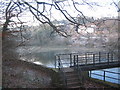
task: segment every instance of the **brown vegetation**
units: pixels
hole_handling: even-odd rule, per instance
[[[3,84],[2,82],[3,88],[48,88],[52,87],[52,76],[50,75],[54,75],[54,72],[51,70],[47,68],[43,67],[39,65],[37,65],[27,62],[19,60],[4,60],[3,63]]]

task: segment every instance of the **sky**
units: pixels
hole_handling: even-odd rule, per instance
[[[85,0],[88,2],[94,2],[98,4],[100,6],[93,5],[92,7],[88,5],[81,5],[77,6],[78,9],[83,12],[84,15],[87,16],[96,18],[109,17],[114,17],[112,16],[117,17],[118,15],[118,14],[116,6],[112,3],[111,2],[113,1],[117,3],[120,1],[118,0]],[[63,8],[68,11],[69,14],[73,17],[79,16],[77,15],[80,13],[76,12],[76,11],[72,5],[72,4],[71,0],[65,1],[67,3],[67,4],[68,5]],[[51,19],[55,20],[53,19],[60,20],[65,19],[65,17],[61,14],[62,13],[58,11],[53,8],[52,7],[52,12],[51,12],[52,14]],[[74,1],[80,3],[81,0],[76,0]],[[37,0],[39,1],[43,1],[43,2],[46,0]],[[51,2],[51,0],[46,1],[48,0],[45,1],[47,2]],[[34,22],[35,25],[39,24],[36,22],[36,23]],[[30,13],[29,16],[32,16]],[[48,8],[49,10],[49,7],[45,7]],[[71,5],[71,7],[68,6]],[[63,6],[62,3],[61,5]]]
[[[95,2],[99,4],[101,6],[97,6],[93,5],[92,7],[88,5],[81,5],[77,6],[78,9],[83,12],[84,15],[87,16],[96,18],[107,17],[118,16],[118,13],[116,8],[113,4],[111,5],[110,5],[113,0],[85,0],[88,2]],[[72,9],[75,7],[68,8],[70,7],[66,7],[66,8],[70,13],[72,16],[76,16],[78,13],[74,11],[76,10]],[[75,0],[76,2],[80,2],[82,0]],[[69,1],[70,5],[72,2],[70,2],[72,0],[69,0]],[[118,0],[115,0],[113,1],[118,2]]]
[[[86,1],[92,3],[94,2],[98,4],[100,6],[92,5],[92,6],[85,4],[87,5],[82,5],[76,6],[78,10],[82,11],[85,16],[93,17],[96,18],[107,17],[111,17],[115,16],[114,17],[118,16],[118,14],[116,6],[112,3],[111,2],[113,1],[117,3],[120,1],[120,0],[83,0]],[[38,21],[34,19],[33,21],[33,15],[27,11],[23,13],[25,14],[23,16],[22,14],[21,20],[29,23],[26,24],[33,25],[39,25]],[[72,1],[70,0],[69,0],[65,1],[65,2],[67,6],[64,7],[64,9],[68,11],[69,14],[73,17],[75,17],[79,15],[79,14],[74,8],[72,4]],[[52,14],[52,16],[50,16],[48,14],[50,13],[46,13],[44,14],[48,15],[48,17],[51,17],[51,20],[61,20],[66,18],[61,14],[61,12],[57,10],[56,11],[53,7],[51,12]],[[42,2],[47,2],[52,3],[51,0],[36,0]],[[50,7],[48,5],[46,8],[46,11],[49,11]],[[80,3],[82,0],[74,0],[75,2]],[[30,2],[36,1],[34,0],[24,0]],[[42,8],[42,6],[39,6],[39,10],[43,9]],[[31,4],[34,6],[36,6],[36,4]],[[63,4],[60,5],[63,6]],[[70,5],[71,7],[68,6]]]

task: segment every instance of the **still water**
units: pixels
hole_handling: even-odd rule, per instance
[[[105,70],[105,81],[112,82],[113,83],[120,84],[120,79],[119,81],[120,77],[120,68],[111,68],[109,69],[95,70],[94,69],[91,73],[99,74],[99,75],[97,75],[91,74],[91,77],[94,78],[102,80],[104,80],[104,77],[103,77],[104,75],[104,72]],[[103,76],[102,76],[98,76],[102,74]],[[107,71],[108,71],[108,72],[107,73]],[[109,73],[109,71],[110,71],[110,72]]]
[[[45,48],[41,47],[43,48],[39,47],[34,47],[28,46],[26,47],[20,47],[18,50],[18,51],[20,55],[20,59],[23,60],[35,63],[36,64],[43,65],[47,67],[54,68],[55,66],[55,55],[59,53],[69,53],[75,51],[75,50],[72,51],[67,48],[50,48],[46,47],[48,48],[43,47]]]
[[[96,49],[90,48],[88,49],[84,47],[85,48],[75,47],[77,46],[73,47],[59,46],[46,47],[34,46],[22,46],[18,48],[17,52],[19,53],[21,61],[22,60],[23,60],[35,63],[41,65],[43,65],[47,67],[54,68],[55,66],[55,56],[56,54],[71,53],[78,53],[82,51],[83,52],[89,52],[93,50],[93,52],[95,51],[99,51],[103,49],[100,48],[99,50],[98,48]]]

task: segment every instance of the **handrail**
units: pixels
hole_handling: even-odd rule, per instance
[[[87,52],[85,53],[72,53],[60,54],[56,54],[56,56],[58,56],[62,57],[62,60],[68,60],[68,62],[64,64],[67,64],[65,65],[69,64],[69,66],[73,66],[74,65],[73,56],[75,55],[79,55],[79,57],[82,61],[83,62],[78,64],[84,65],[93,64],[94,65],[104,63],[108,63],[108,65],[112,62],[113,62],[117,61],[118,63],[118,59],[114,57],[114,53],[110,52]],[[56,64],[57,60],[56,59],[55,63],[55,67],[57,63]]]
[[[120,75],[120,73],[112,72],[110,71],[100,70],[98,71],[103,71],[104,72],[103,75],[95,73],[96,72],[92,73],[91,70],[89,75],[90,79],[92,74],[95,75],[103,77],[103,81],[105,82],[106,81],[106,77],[109,78],[116,80],[120,81],[118,80],[120,80],[119,78],[112,77],[110,76],[106,76],[106,72],[109,73],[117,74]]]
[[[58,54],[60,53],[55,54],[55,56],[63,55],[76,54],[76,55],[81,54],[87,53],[88,54],[95,53],[93,54],[101,52],[99,53],[108,53],[107,51],[96,51],[94,52],[76,52],[66,53],[62,53]],[[118,54],[118,51],[116,51],[114,52],[108,52],[111,53],[113,53],[117,52]]]
[[[110,53],[106,52],[88,52],[84,53],[74,53],[60,54],[56,54],[55,68],[57,65],[63,78],[63,82],[66,87],[67,85],[67,79],[65,75],[64,66],[65,65],[69,64],[70,67],[73,66],[77,72],[79,76],[80,81],[81,79],[81,83],[82,85],[84,74],[83,76],[82,71],[81,69],[82,65],[88,65],[90,64],[95,65],[105,63],[109,65],[111,62],[117,62],[115,61],[120,62],[116,59],[118,58],[115,58],[113,53],[111,51]],[[67,63],[62,61],[63,60],[68,60]],[[104,59],[106,60],[103,60]]]
[[[120,73],[109,71],[104,70],[100,70],[100,71],[104,71],[109,73],[120,74]]]
[[[74,66],[76,67],[74,67],[78,74],[78,75],[81,85],[83,84],[83,78],[82,71],[79,65],[78,64],[78,55],[74,55]],[[77,56],[77,61],[75,57],[75,56]]]
[[[104,63],[102,62],[107,63],[108,63],[108,65],[112,62],[116,61],[116,59],[113,58],[113,53],[107,53],[109,52],[105,53],[106,52],[102,53],[100,52],[98,53],[93,53],[89,52],[91,53],[85,53],[84,56],[82,56],[79,54],[78,53],[80,59],[81,58],[82,61],[83,60],[84,64],[81,65],[93,64],[94,65],[100,63]],[[105,59],[105,61],[100,61],[104,59]],[[82,59],[83,57],[84,59]],[[91,60],[92,60],[92,61],[91,62]],[[117,60],[117,61],[118,61],[119,60]],[[80,60],[79,60],[79,61],[80,61]]]
[[[78,73],[81,84],[83,84],[83,81],[84,77],[82,73],[82,71],[79,65],[77,65]]]
[[[117,80],[120,80],[119,78],[109,77],[111,76],[106,76],[105,77]],[[104,75],[94,73],[90,73],[98,76],[104,76]],[[104,79],[104,81],[105,81],[105,80]]]
[[[62,55],[66,55],[75,54],[79,54],[77,53],[62,53],[60,54],[56,54],[56,56]]]
[[[62,63],[59,56],[58,57],[58,65],[59,63],[58,67],[61,73],[63,80],[63,84],[64,82],[65,87],[67,87],[67,79],[65,75],[65,74]]]

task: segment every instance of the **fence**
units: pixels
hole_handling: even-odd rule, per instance
[[[120,80],[119,75],[120,77],[120,73],[116,72],[109,71],[103,70],[98,70],[96,71],[101,71],[101,73],[99,73],[99,74],[92,71],[89,72],[89,77],[92,78],[100,79],[96,77],[98,76],[102,78],[101,80],[103,80],[105,82],[106,81],[110,82],[110,81],[107,80],[109,79],[113,79],[112,80],[111,82],[114,83],[112,82],[116,80],[119,81],[115,83],[120,84],[119,82]],[[113,75],[109,75],[109,76],[105,74],[109,74],[107,73],[112,74],[114,74],[114,76]],[[91,76],[93,75],[97,76],[95,77]],[[115,76],[119,76],[117,77],[113,77]],[[106,79],[107,77],[108,79]]]
[[[76,65],[74,63],[74,56],[77,57],[77,61],[79,62],[76,62],[80,65],[84,65],[93,64],[93,65],[97,64],[108,63],[108,64],[112,62],[118,61],[117,55],[116,57],[115,54],[111,52],[112,53],[106,52],[97,52],[95,53],[91,52],[87,52],[85,53],[76,53],[62,54],[58,54],[54,57],[56,58],[55,61],[56,59],[55,64],[55,69],[58,65],[58,57],[60,57],[60,59],[64,66],[65,64],[67,68],[68,67]]]
[[[59,55],[58,57],[58,61],[59,67],[58,65],[59,72],[63,80],[63,83],[64,87],[67,87],[67,79],[65,75],[64,68],[63,70],[63,65],[61,61]]]
[[[73,63],[74,55],[78,53],[68,53],[66,54],[57,54],[55,57],[55,69],[58,65],[58,62],[59,58],[57,57],[60,57],[60,59],[64,67],[68,66],[66,67],[73,66]]]

